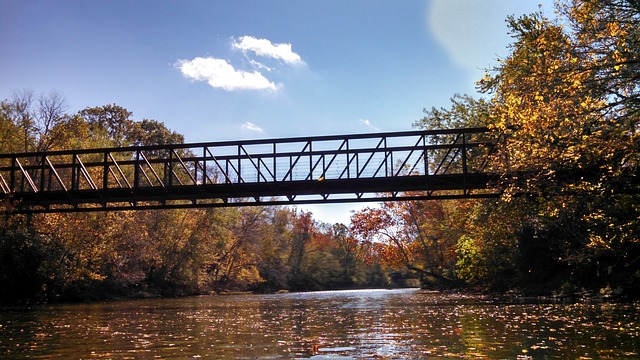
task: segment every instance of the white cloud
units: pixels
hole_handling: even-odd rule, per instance
[[[274,69],[253,59],[249,59],[250,64],[255,68],[257,69],[264,70],[268,72],[274,71],[272,70]]]
[[[257,125],[250,122],[246,122],[242,124],[241,128],[243,129],[252,131],[257,132],[263,132],[263,129],[258,126]]]
[[[380,131],[380,129],[374,125],[367,119],[359,119],[359,123],[372,130],[376,131]]]
[[[272,44],[270,40],[266,39],[260,39],[249,36],[241,36],[238,43],[236,40],[232,45],[233,48],[239,49],[244,52],[251,51],[260,56],[268,57],[280,60],[290,64],[298,64],[302,63],[301,57],[296,53],[292,51],[292,45],[287,43],[277,44]]]
[[[238,41],[234,40],[231,47],[242,51],[248,60],[251,71],[238,69],[235,63],[226,60],[212,57],[196,57],[190,60],[178,60],[174,66],[187,78],[197,81],[206,81],[210,86],[228,91],[241,90],[278,90],[283,84],[277,84],[267,78],[264,74],[278,70],[255,60],[255,55],[283,61],[288,64],[304,64],[300,56],[291,50],[291,44],[272,44],[268,39],[258,39],[251,36],[241,36]]]
[[[225,60],[211,57],[203,58],[199,56],[191,60],[179,60],[175,65],[181,72],[187,78],[198,81],[207,81],[210,86],[230,91],[237,90],[277,90],[277,86],[257,71],[250,72],[237,70]]]

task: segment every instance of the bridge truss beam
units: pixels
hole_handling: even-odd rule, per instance
[[[484,171],[487,156],[494,148],[495,140],[486,128],[306,137],[133,147],[12,154],[0,154],[0,199],[10,202],[13,211],[27,213],[99,211],[142,209],[298,204],[482,197],[496,196],[487,186],[496,176]]]

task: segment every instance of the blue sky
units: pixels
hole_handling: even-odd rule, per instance
[[[505,22],[506,16],[535,12],[541,3],[545,12],[553,13],[552,1],[508,0],[416,0],[388,1],[376,0],[172,1],[0,0],[0,99],[7,99],[24,88],[37,94],[57,91],[64,96],[72,111],[114,103],[131,110],[136,120],[147,118],[158,120],[185,136],[187,142],[408,130],[414,121],[422,117],[423,108],[447,106],[454,93],[475,94],[475,83],[500,55],[505,57],[510,40]],[[320,221],[348,221],[348,209],[359,206],[328,205],[310,208]]]

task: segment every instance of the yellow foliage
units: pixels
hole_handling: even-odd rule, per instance
[[[589,243],[588,241],[587,247],[595,250],[600,249],[607,250],[611,250],[611,247],[609,243],[603,239],[603,237],[597,234],[590,234],[589,239]]]

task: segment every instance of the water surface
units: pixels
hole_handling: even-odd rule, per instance
[[[10,309],[0,312],[0,358],[7,359],[76,359],[204,358],[221,359],[424,359],[438,358],[545,359],[588,358],[597,359],[640,358],[640,304],[583,303],[571,304],[537,303],[511,300],[507,302],[484,296],[442,294],[413,289],[409,290],[368,290],[260,295],[211,296],[174,299],[141,300],[94,304],[54,305],[25,309]]]

